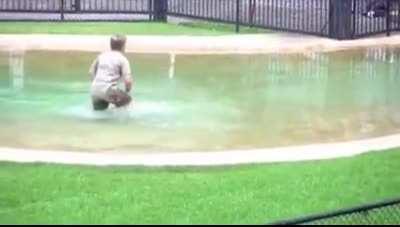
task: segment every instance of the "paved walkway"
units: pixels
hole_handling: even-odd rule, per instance
[[[274,34],[238,35],[208,36],[128,36],[127,52],[138,53],[166,53],[189,54],[237,54],[260,53],[286,53],[316,51],[321,52],[345,49],[387,45],[391,46],[400,45],[400,34],[395,34],[389,37],[382,36],[357,40],[341,41],[318,37],[284,33]],[[19,49],[32,50],[65,50],[94,51],[99,52],[109,48],[109,36],[85,35],[0,35],[0,50],[15,50]]]

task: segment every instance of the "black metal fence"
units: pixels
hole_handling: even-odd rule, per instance
[[[213,0],[170,0],[168,3],[168,14],[178,16],[210,20],[218,22],[226,22],[241,25],[258,27],[283,31],[291,31],[318,35],[323,36],[328,36],[329,4],[329,0],[239,0],[221,0],[217,1]]]
[[[282,221],[271,224],[274,225],[340,225],[396,225],[400,224],[400,199],[396,199],[367,205],[341,210],[335,212],[319,215],[312,216],[291,220]]]
[[[391,32],[400,30],[400,0],[168,0],[168,15],[236,24],[238,29],[238,25],[252,26],[281,31],[286,31],[310,34],[338,39],[351,39],[383,33],[388,35]]]
[[[94,20],[118,20],[122,21],[139,20],[158,20],[165,21],[168,16],[180,17],[235,24],[237,29],[241,26],[251,26],[275,30],[310,34],[338,39],[351,39],[378,34],[389,34],[394,31],[400,31],[400,0],[0,0],[0,20],[77,20],[81,21]]]
[[[74,21],[121,21],[144,20],[152,20],[155,11],[154,4],[155,0],[0,0],[0,20],[18,21],[25,20],[50,21],[59,21],[63,20]]]
[[[376,34],[383,33],[389,33],[393,31],[400,31],[400,0],[352,0],[353,2],[352,10],[353,14],[352,21],[352,34],[354,38]]]

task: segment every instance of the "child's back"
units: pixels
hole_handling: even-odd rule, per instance
[[[129,93],[131,89],[132,83],[131,72],[129,63],[127,59],[123,54],[125,43],[125,38],[117,36],[111,39],[111,50],[100,54],[91,66],[90,73],[92,76],[92,81],[91,92],[94,108],[96,110],[103,110],[108,107],[109,103],[113,103],[118,107],[129,104],[131,100]],[[125,87],[123,90],[119,85],[124,83]]]

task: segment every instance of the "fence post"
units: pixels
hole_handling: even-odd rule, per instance
[[[239,33],[240,29],[240,0],[236,0],[236,33]]]
[[[356,16],[357,4],[357,0],[352,0],[353,3],[352,4],[353,19],[352,26],[352,35],[351,35],[353,39],[355,37],[356,29],[357,31],[357,26],[356,22],[357,22]]]
[[[64,0],[60,0],[60,9],[61,17],[61,21],[64,21]]]
[[[168,5],[168,0],[154,0],[154,19],[155,21],[159,21],[166,22],[167,21]]]
[[[249,0],[249,19],[250,27],[253,27],[254,25],[254,18],[256,10],[257,4],[258,3],[254,1],[256,0]]]
[[[385,0],[387,1],[386,14],[386,35],[389,36],[390,36],[391,32],[391,14],[390,16],[391,12],[392,2],[391,0]]]
[[[329,0],[329,37],[341,40],[344,39],[352,39],[353,37],[354,29],[352,25],[353,14],[352,13],[352,1],[356,0]]]
[[[75,11],[79,12],[81,9],[81,0],[75,0],[74,4],[75,3],[74,5]]]
[[[149,21],[152,21],[154,19],[153,16],[154,15],[153,2],[155,0],[148,0],[148,7],[149,17]]]

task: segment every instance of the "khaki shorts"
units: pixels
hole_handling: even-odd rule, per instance
[[[110,103],[115,105],[116,107],[120,107],[128,105],[131,101],[132,99],[130,95],[126,92],[115,86],[112,86],[106,91],[105,98],[92,97],[92,101],[94,110],[103,110],[107,109]]]

